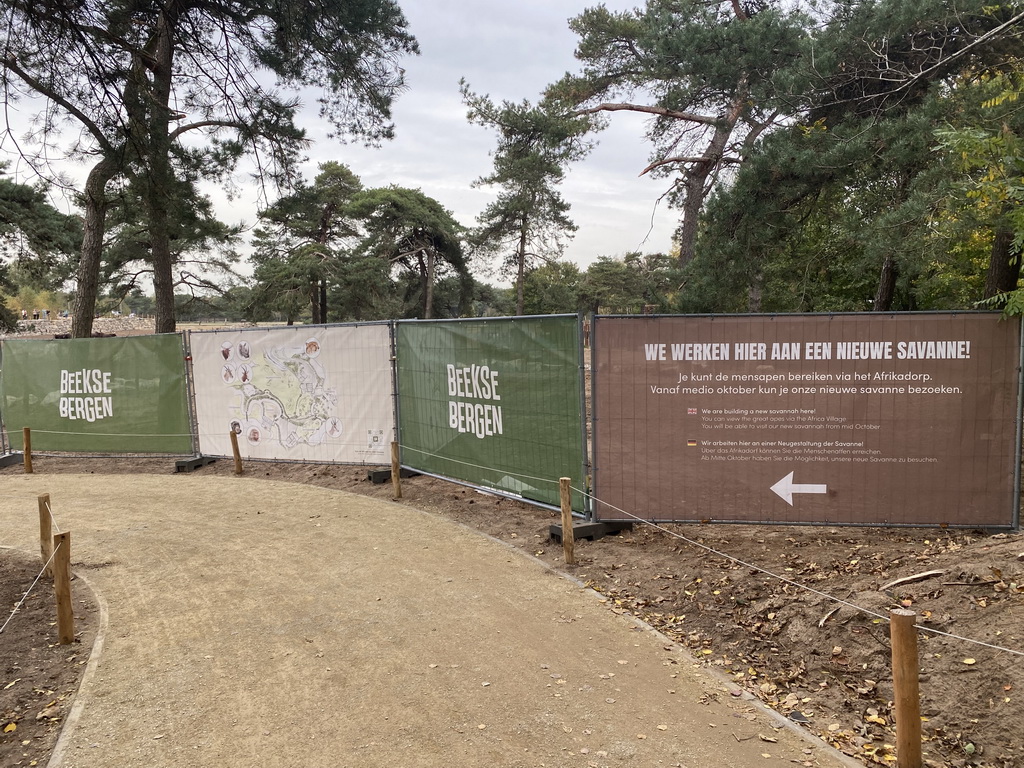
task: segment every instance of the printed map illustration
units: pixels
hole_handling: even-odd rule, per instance
[[[344,427],[337,414],[338,394],[328,380],[327,372],[317,360],[321,349],[321,341],[314,336],[304,342],[283,346],[252,347],[247,341],[224,342],[220,349],[223,360],[221,375],[225,385],[237,391],[237,414],[230,427],[252,446],[274,442],[287,449],[303,444],[315,446],[340,438]]]

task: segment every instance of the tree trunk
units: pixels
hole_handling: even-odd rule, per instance
[[[435,263],[435,253],[431,247],[427,251],[427,265],[425,278],[426,282],[424,293],[424,300],[425,304],[424,311],[424,319],[432,319],[432,313]]]
[[[872,311],[886,312],[891,311],[895,296],[896,283],[898,276],[898,267],[892,254],[887,254],[884,259]]]
[[[516,313],[519,317],[524,314],[524,295],[525,269],[527,234],[525,223],[521,227],[517,258],[517,280],[516,284],[517,290]]]
[[[152,66],[152,95],[149,125],[149,148],[147,190],[147,209],[148,213],[156,313],[155,333],[174,333],[176,325],[174,298],[173,257],[170,241],[169,191],[173,189],[173,173],[170,162],[170,102],[174,47],[173,30],[177,16],[171,10],[160,17],[156,30],[155,51]]]
[[[327,283],[326,279],[321,279],[319,283],[319,298],[321,323],[326,324],[328,320],[327,287]]]
[[[316,324],[321,323],[321,312],[320,299],[319,280],[314,280],[309,286],[309,295],[311,310],[311,323]]]
[[[702,166],[698,168],[692,168],[687,171],[684,181],[685,199],[683,203],[681,220],[677,236],[679,247],[678,263],[681,268],[692,261],[696,254],[695,246],[699,228],[700,215],[704,202],[704,186],[711,170],[710,166]]]
[[[84,193],[84,215],[83,238],[77,274],[77,285],[72,318],[72,338],[91,338],[99,288],[99,276],[105,230],[105,220],[108,204],[105,190],[108,183],[116,174],[119,164],[115,158],[107,155],[91,169],[85,184]]]
[[[734,102],[733,107],[728,116],[716,128],[711,140],[702,155],[700,160],[691,164],[684,175],[683,183],[685,198],[683,203],[681,223],[678,232],[679,253],[678,262],[680,267],[686,266],[696,255],[695,247],[699,229],[701,213],[709,190],[708,182],[711,176],[718,168],[722,160],[726,146],[745,103],[745,97]]]
[[[986,279],[984,297],[989,298],[993,296],[1015,290],[1019,281],[1021,268],[1020,255],[1014,252],[1013,248],[1014,232],[1004,224],[999,224],[995,230]]]
[[[762,310],[763,286],[763,274],[758,270],[753,276],[748,288],[748,312],[753,313],[760,313]]]

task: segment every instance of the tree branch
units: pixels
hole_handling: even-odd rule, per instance
[[[115,148],[108,140],[96,123],[82,110],[42,82],[32,76],[18,65],[16,58],[13,54],[8,54],[4,62],[7,68],[14,73],[31,88],[72,114],[98,142],[105,152],[112,154],[115,152]]]
[[[679,163],[708,163],[713,161],[707,157],[701,156],[675,156],[661,159],[651,163],[637,175],[642,176],[655,169],[667,165]],[[719,158],[718,162],[733,164],[737,164],[741,162],[741,158],[733,156],[724,156]]]
[[[718,117],[678,111],[656,106],[625,103],[603,103],[596,106],[576,111],[578,115],[591,114],[603,111],[611,112],[618,111],[630,111],[651,114],[707,125],[716,125],[719,121]]]

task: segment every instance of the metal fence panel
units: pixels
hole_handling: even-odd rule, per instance
[[[396,329],[399,405],[399,432],[404,466],[553,506],[559,503],[558,478],[571,477],[575,489],[583,489],[583,418],[579,321],[576,315],[475,320],[398,322]],[[583,510],[583,495],[576,492],[573,508]]]
[[[179,333],[117,338],[44,340],[5,340],[2,376],[3,411],[11,445],[18,450],[23,449],[22,428],[31,428],[33,451],[188,454],[192,449],[192,437],[187,405],[187,388],[182,338]]]
[[[1020,323],[987,313],[881,315],[867,313],[829,316],[597,317],[594,338],[594,435],[596,515],[605,520],[639,518],[654,520],[1012,527],[1016,525],[1021,338]]]
[[[239,329],[190,333],[195,407],[201,453],[214,456],[231,456],[230,431],[235,430],[241,454],[244,458],[354,464],[381,464],[390,462],[390,444],[395,436],[391,359],[390,325],[376,324]]]

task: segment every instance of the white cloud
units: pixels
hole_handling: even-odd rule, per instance
[[[596,3],[583,0],[521,0],[515,3],[480,0],[399,0],[421,49],[421,55],[402,60],[409,86],[394,105],[396,139],[375,150],[327,138],[328,128],[316,115],[315,94],[307,94],[302,126],[314,142],[302,171],[307,180],[316,175],[318,164],[329,159],[347,164],[368,187],[394,184],[421,189],[451,210],[463,225],[472,226],[477,216],[495,192],[472,187],[472,183],[491,169],[494,134],[468,123],[458,89],[459,78],[465,78],[474,92],[489,94],[496,101],[536,101],[544,87],[577,68],[573,53],[577,40],[566,21]],[[637,176],[647,163],[649,149],[643,139],[644,120],[633,114],[613,114],[609,128],[597,135],[598,147],[571,171],[561,190],[572,207],[570,214],[579,228],[565,256],[584,268],[600,255],[618,256],[633,250],[668,251],[678,214],[659,201],[669,182]],[[209,190],[218,205],[218,215],[229,222],[255,223],[258,193],[248,187],[229,202],[221,191]],[[605,5],[613,10],[628,10],[636,5],[628,0],[606,0]],[[68,171],[82,180],[87,169],[77,165]]]
[[[568,27],[568,20],[593,4],[576,0],[528,0],[514,4],[480,0],[408,0],[402,4],[423,54],[404,63],[410,88],[395,104],[396,139],[380,149],[369,150],[351,145],[313,148],[308,176],[314,174],[316,162],[334,158],[349,165],[368,187],[392,183],[419,188],[449,208],[464,225],[470,226],[494,193],[470,187],[475,180],[490,171],[494,136],[484,128],[468,124],[458,90],[458,79],[465,78],[474,92],[489,94],[495,101],[537,100],[543,88],[578,67],[573,55],[578,38]],[[599,255],[617,256],[633,250],[668,251],[678,215],[658,200],[667,187],[667,180],[637,177],[648,161],[648,148],[643,139],[645,121],[636,115],[614,114],[608,128],[596,136],[599,144],[587,159],[572,169],[561,191],[572,206],[570,214],[579,228],[567,251],[567,258],[584,268]],[[621,0],[604,3],[613,10],[628,10],[635,5]]]

